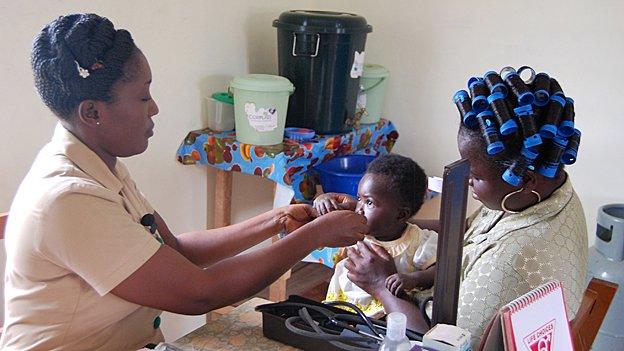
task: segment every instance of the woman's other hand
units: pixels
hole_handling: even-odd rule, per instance
[[[306,225],[306,229],[310,229],[313,233],[311,233],[316,241],[316,247],[343,247],[352,245],[359,241],[364,239],[364,235],[368,233],[368,228],[365,217],[352,211],[339,210],[320,217]]]
[[[318,215],[314,208],[307,204],[296,204],[287,206],[278,209],[275,219],[282,229],[289,233],[290,233],[313,220]]]
[[[318,213],[320,215],[324,215],[330,212],[338,210],[349,210],[354,211],[357,204],[357,200],[347,194],[335,193],[326,193],[320,195],[315,199],[313,204],[314,208]]]
[[[357,242],[357,248],[347,248],[348,256],[345,262],[345,266],[348,270],[348,279],[373,296],[377,297],[380,291],[386,290],[386,279],[397,272],[393,259],[384,248],[380,246],[363,242]]]

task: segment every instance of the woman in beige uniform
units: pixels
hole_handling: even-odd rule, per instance
[[[92,14],[75,14],[60,17],[45,27],[35,40],[32,52],[32,65],[37,89],[42,99],[59,121],[51,141],[41,150],[20,187],[11,206],[6,236],[7,262],[5,281],[5,324],[1,342],[4,350],[135,350],[163,340],[159,327],[161,310],[187,314],[202,314],[245,298],[263,289],[313,249],[322,246],[342,247],[362,239],[367,230],[364,217],[349,211],[336,212],[314,220],[310,205],[294,205],[274,210],[230,227],[172,235],[165,222],[142,195],[119,158],[144,153],[154,132],[154,118],[159,109],[150,94],[151,72],[147,59],[135,44],[129,32],[116,29],[108,19]],[[283,230],[291,233],[273,245],[245,254],[237,254]]]

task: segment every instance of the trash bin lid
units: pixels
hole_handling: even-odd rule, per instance
[[[267,92],[281,92],[285,91],[290,92],[294,91],[294,86],[287,78],[275,75],[261,74],[249,74],[247,75],[241,76],[234,78],[230,85],[233,88],[245,90]]]
[[[384,78],[389,76],[389,72],[388,69],[380,65],[376,64],[365,64],[364,66],[363,73],[362,77],[367,78]]]
[[[355,14],[343,12],[317,11],[305,10],[290,10],[282,13],[277,20],[274,20],[273,26],[279,28],[299,32],[333,34],[372,33],[372,26],[368,25],[365,18]]]

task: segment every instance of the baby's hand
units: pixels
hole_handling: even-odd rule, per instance
[[[399,274],[397,273],[391,275],[386,278],[386,287],[393,295],[398,296],[403,293],[404,288],[404,284],[403,280]]]
[[[313,205],[314,209],[318,212],[318,215],[324,215],[333,211],[340,210],[355,210],[355,206],[357,203],[357,201],[346,194],[332,193],[326,193],[318,196],[314,201]]]

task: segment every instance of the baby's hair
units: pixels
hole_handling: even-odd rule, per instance
[[[109,19],[94,14],[73,14],[59,17],[43,28],[34,41],[31,56],[31,60],[36,88],[44,103],[60,118],[68,119],[80,102],[89,99],[104,101],[111,101],[115,98],[112,94],[113,85],[120,79],[130,79],[131,72],[124,72],[124,65],[131,60],[138,50],[129,32],[125,30],[116,30]]]
[[[555,178],[564,165],[570,165],[576,161],[581,133],[575,126],[574,100],[565,96],[559,82],[545,73],[535,74],[532,68],[524,66],[517,71],[511,67],[504,67],[500,75],[493,71],[487,72],[483,77],[472,77],[468,82],[473,97],[463,90],[457,92],[453,99],[460,113],[460,135],[478,143],[483,151],[479,157],[494,164],[504,180],[512,186],[519,186],[527,170],[535,171],[549,178]],[[519,75],[525,70],[531,71],[531,77],[525,82]],[[475,103],[487,100],[487,103]]]
[[[414,161],[407,157],[395,154],[380,156],[370,163],[365,173],[382,175],[386,181],[387,190],[391,192],[397,199],[399,204],[406,207],[411,211],[410,216],[414,215],[420,208],[424,202],[424,198],[427,187],[427,177],[423,169]]]

